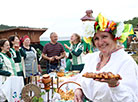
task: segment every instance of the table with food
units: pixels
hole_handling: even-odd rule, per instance
[[[77,76],[79,76],[79,71],[75,70],[77,71],[59,72],[52,72],[48,74],[45,74],[41,77],[40,78],[39,82],[41,85],[41,91],[45,91],[45,95],[40,96],[44,99],[44,102],[50,101],[55,102],[73,102],[74,96],[74,92],[76,88],[80,86],[77,82],[76,84],[77,77],[78,78]]]

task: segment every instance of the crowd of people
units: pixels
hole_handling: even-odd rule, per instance
[[[6,79],[6,77],[11,76],[20,76],[24,77],[25,81],[26,83],[26,79],[25,78],[30,79],[30,76],[34,75],[38,75],[42,73],[42,71],[39,59],[37,55],[37,50],[36,52],[35,48],[30,45],[31,43],[29,36],[26,35],[21,38],[21,39],[17,36],[16,35],[12,35],[7,39],[1,39],[0,42],[0,74],[3,78],[3,83]],[[50,37],[51,41],[44,46],[43,49],[42,54],[42,58],[46,60],[46,72],[44,73],[49,73],[53,71],[59,71],[60,69],[61,63],[61,59],[65,57],[66,55],[63,45],[57,42],[58,38],[58,35],[54,32],[53,31],[50,35]],[[81,41],[81,37],[77,34],[74,33],[71,38],[71,46],[70,48],[66,45],[65,44],[66,48],[69,48],[70,53],[68,57],[70,59],[72,59],[72,67],[68,70],[78,70],[82,71],[84,64],[82,61],[81,55],[83,52],[83,47]]]
[[[26,35],[22,37],[21,42],[18,36],[13,35],[6,39],[1,39],[0,42],[0,74],[3,78],[3,82],[5,81],[7,76],[21,76],[25,78],[30,77],[30,76],[38,74],[38,72],[41,72],[41,70],[38,58],[37,57],[37,53],[35,49],[31,46],[30,45],[30,40],[29,36]],[[24,73],[23,71],[24,68]],[[24,66],[23,64],[24,62]]]
[[[83,98],[86,97],[93,102],[138,102],[138,67],[136,63],[132,57],[125,52],[123,47],[117,43],[121,36],[121,28],[122,24],[112,21],[106,20],[100,13],[95,20],[94,28],[94,32],[92,36],[92,43],[95,48],[98,48],[98,51],[84,55],[83,50],[84,47],[79,34],[73,33],[70,39],[70,46],[64,44],[64,46],[58,42],[58,34],[55,32],[51,32],[50,37],[51,41],[44,46],[42,53],[42,58],[46,60],[46,73],[48,74],[54,71],[60,71],[61,59],[66,58],[72,63],[68,71],[76,70],[80,70],[80,76],[78,82],[81,86],[75,90],[75,99],[74,97],[75,102],[83,102]],[[25,78],[29,78],[33,75],[39,75],[42,71],[39,59],[37,55],[37,51],[31,46],[30,47],[31,42],[29,36],[25,35],[21,39],[17,36],[13,35],[6,39],[0,39],[0,74],[3,78],[3,83],[6,79],[6,77],[13,76],[21,76]],[[122,80],[115,79],[111,78],[107,79],[101,78],[102,79],[97,78],[93,79],[94,78],[85,78],[81,76],[87,72],[99,73],[106,72],[111,72],[115,74],[119,74],[121,76]],[[70,52],[67,56],[64,47]]]

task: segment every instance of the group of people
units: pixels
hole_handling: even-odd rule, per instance
[[[37,55],[37,51],[31,46],[30,45],[30,40],[29,36],[25,35],[20,40],[19,37],[15,35],[11,35],[8,39],[1,39],[0,42],[0,74],[3,78],[3,82],[5,81],[7,76],[22,76],[25,78],[29,78],[30,76],[39,74],[39,72],[42,73],[42,71],[39,59]],[[47,43],[43,49],[42,56],[47,62],[46,65],[46,73],[49,73],[56,70],[57,71],[61,70],[60,69],[61,62],[60,60],[66,56],[66,53],[64,49],[63,45],[57,42],[58,38],[58,35],[54,32],[52,32],[50,36],[51,40],[49,43]],[[69,49],[70,53],[68,58],[73,59],[72,68],[69,69],[71,70],[82,70],[84,65],[82,61],[81,54],[83,52],[82,49],[83,48],[81,42],[80,43],[81,39],[80,36],[77,34],[73,34],[71,38],[71,47],[69,47],[66,45],[64,46]],[[24,68],[24,72],[23,70]]]
[[[82,86],[75,90],[75,94],[74,101],[77,102],[83,102],[85,97],[86,98],[91,102],[137,102],[138,100],[138,66],[134,59],[129,55],[125,51],[123,47],[119,42],[122,36],[121,35],[123,26],[120,22],[116,22],[108,20],[100,14],[97,17],[95,22],[93,26],[94,26],[94,32],[92,36],[92,43],[95,48],[99,48],[97,52],[86,54],[88,55],[83,56],[83,44],[81,43],[81,39],[79,35],[75,33],[71,36],[70,41],[70,47],[65,44],[64,45],[69,51],[69,56],[65,58],[70,58],[72,62],[72,66],[70,70],[80,70],[81,72],[79,76],[77,82]],[[50,61],[49,62],[48,66],[53,66],[52,70],[53,69],[57,68],[58,64],[58,59],[59,60],[65,56],[65,52],[62,45],[58,43],[57,42],[57,35],[54,31],[54,33],[51,33],[50,38],[51,38],[51,42],[45,45],[43,52],[43,58],[44,58]],[[104,79],[106,78],[88,78],[82,77],[83,74],[88,72],[97,73],[108,73],[119,74],[121,78],[121,81],[120,79],[112,78]],[[56,62],[57,60],[57,63],[50,65],[55,62]],[[50,56],[49,53],[53,53]],[[57,54],[55,54],[59,52],[61,53]],[[55,64],[57,66],[54,68]]]
[[[21,38],[15,35],[11,35],[8,39],[1,39],[0,42],[0,80],[2,80],[2,82],[0,82],[0,88],[1,90],[1,86],[5,85],[5,84],[9,78],[12,78],[9,76],[20,76],[15,78],[19,78],[23,77],[25,85],[29,83],[31,80],[31,76],[40,75],[41,72],[42,74],[42,71],[40,63],[37,52],[34,47],[31,46],[31,41],[29,37],[29,36],[26,35]],[[50,34],[51,41],[48,43],[47,43],[43,49],[42,56],[47,62],[46,65],[46,72],[44,73],[49,73],[56,70],[57,71],[61,70],[60,69],[61,63],[60,64],[62,57],[63,59],[66,55],[63,45],[57,42],[58,38],[58,35],[54,32]],[[74,61],[72,69],[69,70],[82,70],[84,65],[83,63],[82,65],[81,57],[79,58],[80,62],[79,63],[77,58],[82,52],[82,46],[80,42],[81,37],[77,34],[73,34],[71,38],[71,43],[72,47],[69,48],[66,44],[65,46],[70,49],[68,50],[70,51],[69,58],[73,59]],[[5,96],[1,96],[0,94],[0,98]],[[4,97],[3,100],[5,100]],[[78,69],[77,67],[78,64]]]
[[[81,86],[75,90],[75,94],[74,101],[77,102],[83,102],[84,96],[93,102],[138,102],[138,67],[136,63],[132,57],[125,52],[123,48],[118,42],[121,37],[122,27],[121,23],[108,20],[100,14],[99,14],[95,20],[94,28],[94,32],[92,36],[92,43],[95,48],[98,48],[98,52],[90,53],[84,56],[83,51],[83,46],[80,35],[75,33],[71,35],[70,42],[70,47],[64,43],[65,48],[69,49],[69,55],[67,56],[65,51],[63,45],[57,42],[58,36],[55,31],[51,33],[50,36],[51,41],[45,45],[42,52],[42,56],[47,62],[47,73],[54,71],[60,71],[60,60],[65,57],[71,59],[72,67],[68,70],[79,70],[81,72],[77,81]],[[21,46],[19,46],[19,39],[17,36],[13,36],[6,40],[7,39],[0,40],[0,75],[5,76],[13,76],[11,75],[19,76],[23,76],[23,67],[21,63],[23,57],[25,65],[26,77],[30,77],[33,73],[33,75],[40,71],[41,73],[41,69],[37,57],[36,52],[34,48],[30,46],[30,39],[28,36],[24,36],[21,41]],[[101,78],[86,78],[81,76],[86,72],[101,73],[106,73],[110,72],[114,74],[118,74],[121,76],[121,80],[114,78],[107,78],[109,79]]]
[[[51,41],[45,45],[43,49],[42,56],[46,61],[47,59],[46,69],[47,67],[47,73],[49,73],[53,71],[59,71],[60,69],[61,63],[60,63],[62,58],[66,57],[67,59],[71,59],[71,66],[68,70],[68,71],[71,70],[77,70],[82,71],[84,64],[82,59],[83,51],[83,46],[81,42],[81,38],[80,35],[75,33],[73,34],[72,35],[70,39],[71,46],[69,47],[68,45],[64,44],[65,48],[67,48],[69,51],[69,56],[67,56],[65,51],[63,45],[58,42],[57,43],[58,38],[58,34],[57,36],[56,32],[52,32],[50,35],[50,37]]]
[[[0,42],[0,74],[2,77],[3,83],[6,79],[6,77],[11,76],[20,76],[25,77],[23,78],[30,77],[32,75],[38,74],[39,70],[41,72],[40,66],[39,64],[39,60],[37,60],[37,54],[35,49],[31,46],[30,45],[30,40],[29,36],[26,35],[22,37],[21,42],[18,36],[14,35],[13,35],[6,39],[1,39]],[[23,70],[24,68],[24,72]]]

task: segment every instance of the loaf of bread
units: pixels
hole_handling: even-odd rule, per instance
[[[116,74],[116,75],[111,72],[107,72],[97,73],[89,72],[87,72],[82,75],[82,76],[87,78],[100,79],[114,79],[121,80],[122,79],[120,75],[118,74]]]

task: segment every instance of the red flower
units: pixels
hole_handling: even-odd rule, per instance
[[[95,25],[99,24],[97,23],[99,22],[95,22]]]
[[[121,36],[119,37],[114,38],[114,40],[117,40],[121,38]]]

